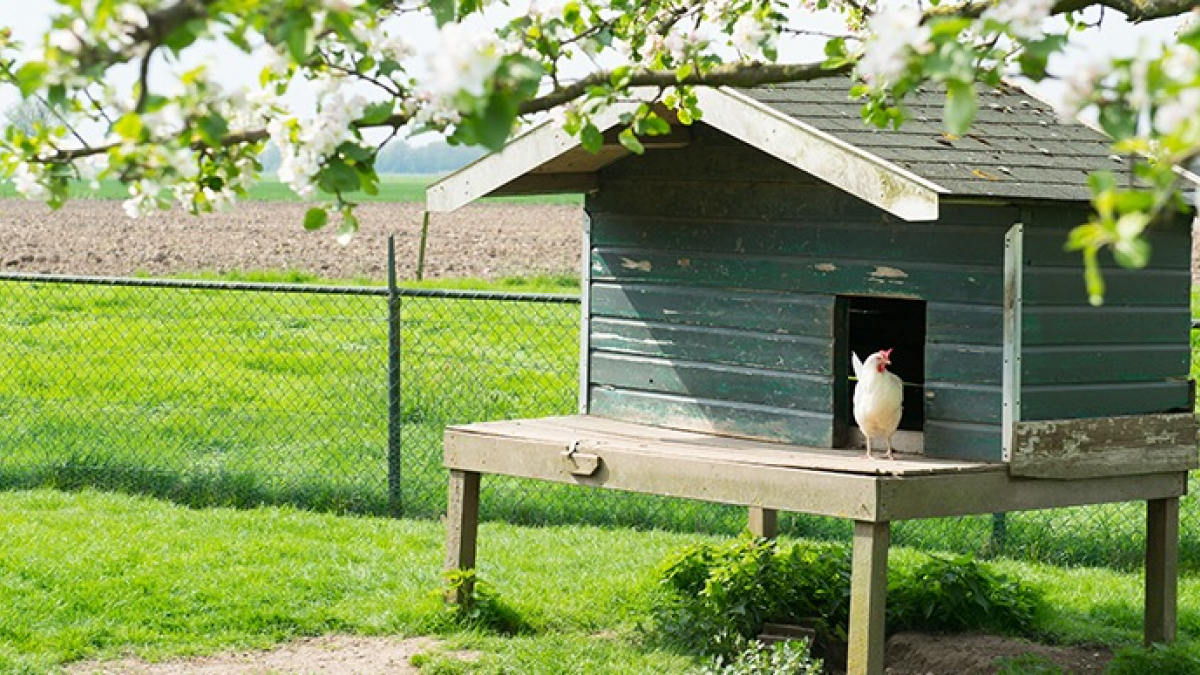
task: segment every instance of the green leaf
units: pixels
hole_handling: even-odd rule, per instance
[[[141,116],[134,112],[130,112],[119,118],[113,125],[112,130],[123,138],[131,140],[137,140],[143,131],[144,127]]]
[[[969,129],[975,118],[978,108],[974,87],[970,83],[958,81],[949,81],[947,85],[947,93],[944,117],[944,124],[949,133],[959,136],[963,135]]]
[[[595,125],[590,122],[584,126],[580,133],[580,141],[585,150],[590,153],[595,154],[599,152],[603,145],[603,135]]]
[[[327,211],[321,207],[313,207],[306,211],[303,223],[305,229],[311,231],[317,230],[322,228],[328,223],[329,215]]]
[[[43,81],[45,76],[48,71],[48,66],[43,63],[39,62],[30,61],[21,66],[16,72],[16,83],[20,90],[23,98],[27,98],[41,87]]]
[[[613,88],[620,89],[626,87],[630,80],[631,67],[626,65],[614,68],[610,75],[610,82]]]
[[[1099,122],[1104,131],[1117,140],[1124,139],[1135,135],[1137,127],[1137,114],[1126,106],[1113,102],[1103,105],[1100,109]]]
[[[336,152],[347,159],[351,160],[356,163],[368,163],[373,160],[374,154],[372,150],[364,147],[352,141],[347,141],[338,146]]]
[[[197,127],[202,139],[208,144],[212,146],[216,146],[221,144],[229,129],[228,124],[224,117],[218,114],[214,113],[198,119]]]
[[[176,54],[178,54],[196,41],[205,27],[205,22],[201,20],[192,20],[184,23],[169,34],[164,39],[163,44]]]
[[[292,12],[284,22],[282,28],[284,32],[284,38],[290,57],[297,62],[303,62],[307,60],[313,49],[314,41],[313,22],[311,16],[304,12]]]
[[[430,0],[429,4],[429,8],[433,14],[438,27],[440,27],[455,20],[455,11],[456,9],[454,0]]]
[[[624,147],[635,154],[640,155],[644,153],[644,146],[636,136],[631,127],[627,127],[618,134],[618,139]]]
[[[326,164],[318,174],[318,187],[325,192],[329,193],[342,192],[351,192],[359,189],[361,184],[358,172],[348,165],[340,157],[331,157]]]

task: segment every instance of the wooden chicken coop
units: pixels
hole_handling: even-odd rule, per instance
[[[778,509],[855,520],[849,662],[851,673],[882,673],[887,552],[891,521],[1139,500],[1147,502],[1146,640],[1174,639],[1179,498],[1186,493],[1187,471],[1197,467],[1197,429],[1189,364],[1191,216],[1154,228],[1152,263],[1136,272],[1107,265],[1104,306],[1088,305],[1079,253],[1063,250],[1067,232],[1089,217],[1088,171],[1105,170],[1132,181],[1127,160],[1113,156],[1106,138],[1086,126],[1061,122],[1047,106],[1012,86],[982,91],[977,124],[963,137],[946,136],[941,127],[942,94],[923,91],[908,102],[914,117],[897,132],[865,128],[842,80],[742,90],[700,90],[703,120],[645,140],[646,153],[633,156],[615,141],[620,108],[597,121],[608,142],[594,155],[552,124],[537,128],[428,189],[429,210],[447,212],[485,195],[585,192],[580,414],[567,417],[472,424],[447,429],[444,454],[451,481],[447,566],[474,567],[480,475],[501,474],[746,505],[755,530],[769,534]],[[893,370],[905,381],[904,412],[895,461],[864,459],[851,413],[850,353],[866,354],[892,347]]]

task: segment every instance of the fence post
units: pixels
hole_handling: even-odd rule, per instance
[[[995,555],[1001,552],[1005,549],[1007,542],[1007,522],[1006,513],[1000,512],[992,514],[991,549],[991,553]]]
[[[402,443],[401,412],[401,297],[397,287],[396,275],[394,233],[388,237],[387,256],[388,308],[388,500],[389,512],[392,517],[402,516],[403,507],[402,500],[401,447]]]

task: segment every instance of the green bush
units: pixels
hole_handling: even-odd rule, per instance
[[[659,637],[695,652],[729,659],[740,653],[747,641],[757,637],[766,622],[791,623],[798,618],[817,619],[818,637],[830,635],[831,627],[844,625],[848,610],[849,566],[845,547],[831,544],[798,543],[781,551],[775,541],[745,535],[722,545],[699,545],[688,547],[669,557],[660,567],[660,590],[652,611]]]
[[[688,547],[670,556],[659,568],[660,588],[651,611],[658,637],[700,654],[732,659],[760,634],[764,623],[803,624],[815,629],[818,647],[838,647],[845,642],[848,623],[851,567],[848,548],[837,544],[799,542],[786,546],[748,534],[720,545],[705,544]],[[1040,593],[971,559],[928,557],[918,565],[891,569],[888,594],[889,630],[910,629],[941,631],[986,631],[1029,635],[1042,602]]]
[[[1009,578],[966,556],[947,558],[930,555],[928,560],[910,571],[900,570],[890,578],[888,593],[888,625],[891,630],[913,629],[951,632],[974,630],[1020,635],[1030,633],[1041,604],[1041,594],[1034,589]]]

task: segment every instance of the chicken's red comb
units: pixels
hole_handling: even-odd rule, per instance
[[[890,363],[890,355],[894,349],[890,348],[884,350],[880,350],[879,354],[888,362]]]

